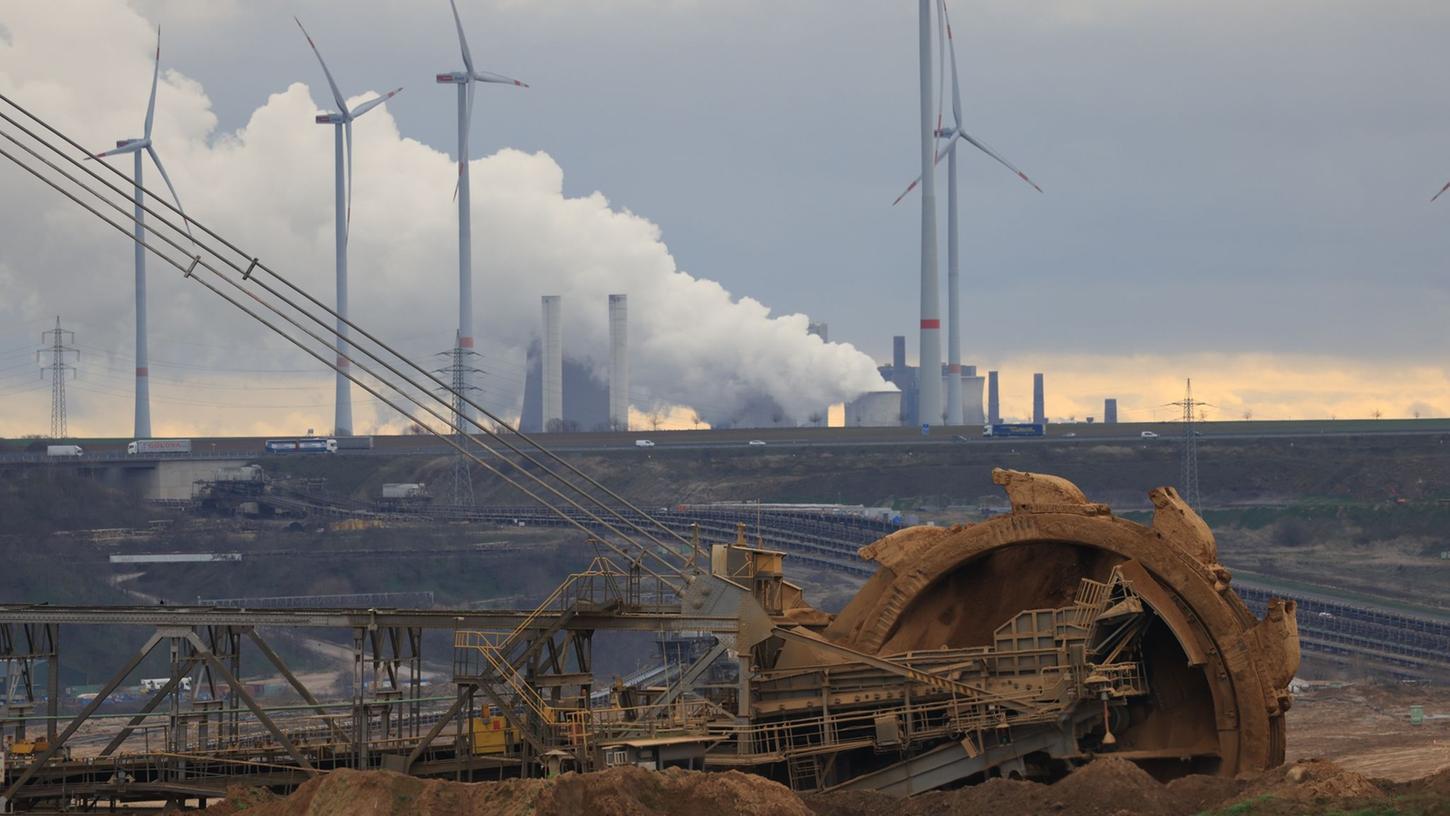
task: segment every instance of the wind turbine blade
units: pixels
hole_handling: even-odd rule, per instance
[[[984,144],[963,131],[958,130],[958,135],[963,139],[988,155],[1016,174],[1020,178],[1042,194],[1043,190],[1024,173],[1000,155]]]
[[[152,129],[159,76],[160,30],[158,25],[157,43],[155,54],[155,62],[153,72],[153,80],[145,119],[143,139],[150,140]]]
[[[293,17],[317,57],[327,80],[339,111],[345,117],[349,115],[344,99],[317,47],[298,17]]]
[[[478,71],[470,73],[473,80],[482,82],[500,84],[510,84],[528,89],[529,85],[523,82],[503,75],[490,72]]]
[[[466,73],[470,74],[474,73],[473,64],[468,46],[455,0],[450,0],[452,11],[454,17],[461,48],[462,56],[466,71]]]
[[[916,188],[921,181],[921,177],[919,176],[912,180],[903,192],[893,201],[892,206],[895,206]]]
[[[949,19],[949,14],[946,8],[946,0],[940,0],[941,4],[943,25],[950,59],[952,86],[952,109],[955,127],[960,130],[963,123],[957,62],[953,37]]]
[[[1431,202],[1433,202],[1436,200],[1448,190],[1450,190],[1450,183],[1447,183],[1436,195],[1432,197]],[[99,154],[102,155],[108,155],[106,154]]]
[[[190,222],[183,211],[175,188],[170,179],[153,146],[147,143],[145,149],[156,166],[171,193],[176,204],[176,208],[182,219],[188,236],[194,241],[190,228]]]
[[[955,149],[955,141],[954,139],[947,142],[935,155],[933,165],[938,165],[951,151]],[[919,184],[921,180],[921,176],[917,176],[893,202],[892,206],[895,206],[916,188]]]
[[[946,30],[945,19],[945,0],[937,0],[937,26],[938,86],[938,100],[936,122],[936,132],[940,132],[942,128],[942,122],[943,100],[945,88],[945,50],[944,35]]]
[[[344,240],[347,241],[350,236],[350,219],[353,184],[352,120],[348,119],[344,124],[346,161],[346,207],[344,231]]]
[[[143,148],[145,144],[141,139],[128,144],[87,157],[87,159],[99,159],[111,156],[129,153],[133,153]]]
[[[457,199],[461,184],[461,178],[467,158],[470,141],[471,119],[474,99],[475,85],[470,79],[467,84],[465,109],[463,127],[463,138],[462,142],[463,154],[459,158],[459,178],[455,183],[453,199]]]
[[[351,119],[355,119],[397,95],[403,89],[400,87],[383,95],[369,100],[355,107],[351,112]]]

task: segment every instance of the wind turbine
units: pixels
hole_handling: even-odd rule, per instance
[[[315,44],[298,18],[294,18],[322,67],[339,112],[319,114],[315,118],[316,123],[333,125],[335,132],[335,227],[337,342],[338,351],[335,390],[335,411],[334,434],[351,435],[353,431],[347,354],[348,348],[348,333],[347,246],[350,222],[350,208],[352,189],[352,122],[400,92],[401,87],[367,101],[350,110]]]
[[[1042,189],[1024,173],[995,151],[969,134],[964,130],[956,55],[945,0],[939,0],[938,11],[941,27],[941,34],[945,36],[951,66],[953,127],[943,129],[940,125],[940,112],[935,135],[942,143],[933,163],[938,165],[944,157],[948,159],[948,330],[947,425],[963,424],[960,344],[958,222],[958,192],[957,147],[961,142],[969,143],[1007,168],[1040,193]],[[897,204],[922,181],[919,175],[893,203]],[[923,366],[920,381],[925,381],[927,369]]]
[[[502,75],[477,70],[473,63],[455,0],[450,0],[465,70],[437,74],[435,78],[438,84],[455,84],[457,88],[458,120],[458,178],[455,196],[458,202],[459,260],[459,325],[456,343],[458,354],[472,354],[474,346],[471,277],[471,226],[469,180],[469,132],[475,84],[481,82],[528,87],[525,83]],[[470,386],[471,374],[465,370],[457,386],[467,390]],[[472,412],[464,405],[462,411],[465,416]]]
[[[118,140],[115,148],[95,155],[96,159],[129,153],[134,155],[134,203],[135,327],[135,378],[134,439],[150,438],[151,432],[149,401],[149,371],[147,341],[147,327],[143,197],[143,152],[149,155],[170,191],[189,234],[189,221],[183,212],[176,191],[152,143],[152,132],[159,75],[160,31],[159,25],[152,84],[141,138]]]

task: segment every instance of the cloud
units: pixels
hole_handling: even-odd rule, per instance
[[[564,195],[564,169],[546,153],[503,149],[471,163],[476,330],[486,368],[516,369],[540,322],[539,296],[563,294],[566,354],[593,361],[601,376],[606,362],[608,293],[630,296],[633,383],[641,406],[692,406],[706,422],[726,421],[757,395],[765,394],[801,420],[821,407],[882,386],[873,361],[846,343],[824,343],[806,334],[806,315],[775,315],[766,304],[680,270],[654,222],[611,206],[605,194]],[[218,133],[211,103],[201,85],[166,66],[166,40],[153,139],[189,213],[330,303],[333,277],[332,132],[312,122],[320,106],[302,82],[271,95],[236,132]],[[0,279],[10,285],[0,308],[0,350],[19,346],[60,314],[87,349],[72,421],[94,433],[124,433],[132,310],[131,246],[125,239],[7,165],[0,169]],[[402,135],[386,106],[355,125],[355,183],[349,256],[352,317],[384,339],[394,339],[416,359],[451,346],[457,315],[456,208],[450,197],[457,171],[448,154]],[[151,351],[158,392],[153,411],[158,429],[278,431],[330,426],[327,372],[311,377],[293,371],[309,364],[247,319],[153,260],[149,268]],[[0,89],[86,144],[100,148],[140,134],[156,30],[120,2],[71,2],[7,6],[8,41],[0,42]],[[0,420],[0,434],[36,429],[46,413],[30,393]],[[473,132],[488,127],[489,98],[499,89],[483,88]],[[359,426],[388,421],[386,410],[364,403]],[[289,389],[273,400],[246,383]],[[516,377],[499,375],[496,389],[517,388]]]

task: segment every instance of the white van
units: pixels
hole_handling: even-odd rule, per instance
[[[655,442],[648,439],[637,439],[634,443],[636,447],[646,448],[655,446]]]
[[[1150,431],[1142,431],[1139,436],[1144,439],[1149,439],[1158,438],[1159,435],[1157,433]]]

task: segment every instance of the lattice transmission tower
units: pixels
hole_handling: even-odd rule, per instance
[[[1201,510],[1201,502],[1199,484],[1197,441],[1199,432],[1195,426],[1202,408],[1213,407],[1210,403],[1195,400],[1192,394],[1191,377],[1186,382],[1186,392],[1183,400],[1167,404],[1182,409],[1182,422],[1184,434],[1181,465],[1180,494],[1187,503],[1196,511]]]
[[[480,374],[485,373],[471,363],[479,355],[471,349],[464,348],[461,342],[456,342],[450,351],[440,352],[436,355],[449,360],[449,364],[434,371],[448,376],[451,387],[451,399],[452,417],[455,426],[466,431],[468,427],[467,418],[472,411],[464,403],[464,395],[480,390],[469,383],[468,374]],[[453,457],[450,503],[457,506],[470,507],[474,506],[474,495],[471,477],[471,461],[461,453]],[[457,433],[456,439],[460,447],[467,448],[469,441],[465,434]]]
[[[41,365],[41,377],[49,373],[52,381],[52,397],[50,427],[50,439],[63,439],[68,437],[66,398],[65,384],[68,372],[72,377],[77,376],[77,368],[67,362],[67,355],[74,354],[77,362],[79,358],[79,351],[65,342],[68,335],[70,344],[75,342],[74,332],[62,329],[60,317],[56,316],[56,328],[42,332],[42,344],[46,347],[37,350],[37,361],[42,361],[49,354],[49,365]]]

